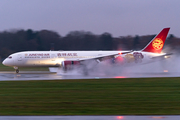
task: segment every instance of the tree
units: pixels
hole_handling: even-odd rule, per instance
[[[112,50],[113,48],[113,40],[112,42],[113,39],[111,34],[109,33],[103,33],[100,37],[101,42],[102,46],[102,50]]]
[[[133,46],[134,50],[138,50],[139,46],[138,48],[139,43],[139,39],[140,39],[138,35],[136,35],[134,39]]]

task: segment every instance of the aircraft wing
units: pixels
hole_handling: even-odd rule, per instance
[[[98,56],[91,58],[87,58],[79,59],[79,61],[92,60],[98,60],[96,61],[100,62],[104,60],[106,60],[112,58],[113,58],[118,55],[121,55],[133,52],[134,51],[123,51],[125,52],[121,52],[114,54],[104,55]]]

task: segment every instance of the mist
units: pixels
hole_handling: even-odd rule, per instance
[[[57,73],[57,74],[62,75],[75,75],[85,77],[92,77],[111,78],[127,78],[132,77],[130,78],[145,77],[167,77],[178,76],[178,75],[180,72],[180,55],[178,54],[174,54],[170,56],[170,58],[155,61],[155,62],[144,64],[138,63],[140,64],[127,64],[129,63],[123,64],[111,64],[108,60],[98,63],[95,61],[86,61],[82,64],[85,64],[86,67],[82,66],[73,66],[73,69],[65,72],[60,68],[58,68]]]

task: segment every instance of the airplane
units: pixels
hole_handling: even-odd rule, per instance
[[[167,56],[172,54],[163,53],[161,52],[165,42],[168,33],[170,29],[171,28],[164,28],[161,32],[154,37],[142,50],[136,51],[128,50],[130,51],[30,51],[18,52],[10,55],[1,63],[6,66],[14,67],[16,73],[19,73],[19,67],[58,67],[62,68],[66,71],[67,66],[77,65],[81,65],[85,66],[84,61],[87,61],[92,60],[97,62],[98,63],[105,60],[110,59],[112,59],[118,61],[118,58],[121,57],[126,61],[129,63],[129,61],[135,63],[147,63],[151,61],[156,61],[156,58],[164,58],[169,57]]]

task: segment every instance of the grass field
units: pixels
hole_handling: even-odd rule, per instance
[[[165,115],[180,114],[180,78],[127,78],[125,79],[107,79],[85,80],[64,80],[34,81],[0,81],[0,115],[159,115],[157,114]]]

